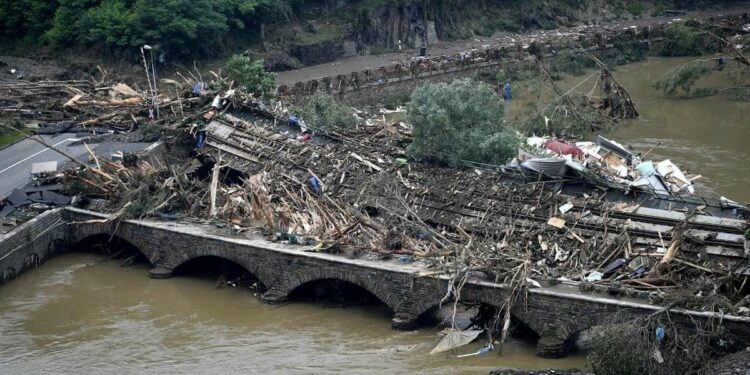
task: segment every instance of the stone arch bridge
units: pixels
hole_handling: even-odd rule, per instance
[[[191,260],[208,256],[222,258],[243,266],[269,289],[261,297],[265,302],[274,303],[283,302],[297,288],[311,282],[333,279],[353,284],[371,292],[394,312],[392,326],[397,329],[412,329],[416,327],[418,317],[438,305],[445,294],[449,281],[449,277],[432,275],[422,267],[376,260],[350,259],[343,256],[310,252],[304,246],[287,246],[268,242],[260,238],[235,237],[222,234],[213,226],[172,222],[131,220],[118,223],[106,220],[106,215],[77,209],[65,208],[46,212],[5,235],[0,236],[0,283],[8,282],[27,270],[60,253],[75,249],[76,245],[91,238],[119,238],[138,248],[154,266],[149,275],[158,278],[171,277],[173,270]],[[657,313],[663,309],[644,300],[618,298],[610,295],[584,293],[569,284],[531,289],[513,305],[512,314],[540,336],[537,348],[538,355],[545,357],[560,357],[565,355],[571,338],[578,332],[618,316],[624,319]],[[712,313],[671,309],[669,313],[671,321],[693,328],[695,321],[711,324],[722,323],[733,339],[743,342],[750,340],[750,318],[729,316]],[[477,280],[467,283],[462,292],[462,300],[485,303],[497,307],[502,306],[510,289],[506,285]]]

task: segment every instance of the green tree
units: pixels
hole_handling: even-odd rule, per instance
[[[226,68],[228,78],[235,81],[238,85],[243,87],[247,90],[261,97],[270,94],[275,88],[276,80],[276,75],[265,70],[261,61],[255,61],[248,57],[243,55],[233,55],[228,62]]]
[[[407,118],[413,127],[413,142],[409,148],[410,153],[417,158],[444,162],[454,166],[466,161],[494,164],[502,164],[515,155],[520,142],[515,130],[503,126],[503,110],[500,97],[486,84],[466,79],[450,83],[428,84],[417,88],[413,93],[407,108]]]
[[[0,37],[21,38],[25,44],[32,40],[28,39],[38,39],[51,25],[53,16],[57,8],[57,1],[51,0],[47,1],[33,0],[4,0],[0,2]]]
[[[683,23],[675,23],[668,26],[664,29],[664,40],[661,54],[664,56],[698,56],[710,52],[708,41],[701,32],[701,30]]]
[[[322,131],[332,127],[344,127],[356,125],[358,121],[351,108],[336,102],[331,96],[318,92],[303,106],[295,109],[295,113],[301,118],[310,129]]]
[[[29,14],[47,14],[43,19],[52,19],[45,25],[42,21],[39,33],[44,32],[46,40],[60,46],[86,46],[97,47],[109,52],[131,51],[137,53],[134,47],[145,44],[160,45],[162,50],[174,55],[183,56],[193,54],[207,56],[221,54],[232,41],[256,38],[261,24],[267,22],[263,17],[271,19],[285,19],[291,15],[292,9],[287,0],[70,0],[47,1],[35,0],[9,0],[0,5],[0,24],[17,25],[27,18],[18,18],[28,9]],[[27,7],[25,3],[47,3],[47,7]]]

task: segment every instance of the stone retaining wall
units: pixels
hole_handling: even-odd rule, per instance
[[[518,37],[522,41],[449,55],[435,56],[395,64],[372,70],[367,70],[299,82],[293,85],[279,85],[277,93],[288,101],[297,104],[305,103],[315,92],[324,92],[352,105],[373,103],[372,98],[380,98],[397,93],[410,91],[424,81],[449,81],[459,78],[470,77],[482,71],[496,71],[498,65],[508,62],[526,62],[532,55],[547,58],[554,58],[557,51],[567,50],[604,51],[614,48],[618,42],[635,42],[647,44],[649,48],[663,40],[664,30],[671,22],[665,22],[653,25],[644,25],[618,29],[614,28],[605,30],[587,30],[582,35],[576,34],[557,36],[553,33],[545,34],[535,40],[529,37]],[[713,18],[712,22],[720,22],[735,15],[729,15]]]

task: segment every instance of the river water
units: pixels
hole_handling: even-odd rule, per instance
[[[534,344],[513,339],[506,343],[502,358],[494,354],[460,359],[455,355],[477,351],[482,343],[473,344],[454,354],[428,354],[438,340],[437,329],[427,327],[415,332],[398,332],[390,328],[391,314],[384,307],[326,308],[315,303],[298,302],[277,306],[263,304],[245,288],[215,288],[214,280],[184,277],[161,280],[150,279],[145,264],[121,269],[118,261],[104,261],[102,257],[93,254],[73,253],[55,258],[0,288],[0,374],[185,373],[316,373],[376,373],[485,374],[498,367],[524,368],[583,367],[584,355],[575,355],[559,360],[545,360],[534,356]]]
[[[680,167],[702,177],[696,181],[697,193],[716,197],[723,196],[740,202],[750,202],[750,124],[750,102],[739,102],[720,96],[683,100],[666,98],[650,85],[661,77],[666,71],[678,64],[688,62],[694,58],[650,58],[644,62],[618,67],[613,75],[631,94],[641,113],[639,118],[620,125],[610,134],[612,138],[632,146],[643,153],[661,141],[650,155],[656,160],[670,158]],[[719,73],[699,81],[697,85],[708,86],[728,84],[729,80],[727,74]]]
[[[482,343],[475,343],[453,354],[429,355],[430,351],[439,339],[435,328],[426,327],[414,332],[398,332],[390,329],[390,313],[383,307],[327,308],[313,303],[299,302],[278,306],[262,305],[247,288],[216,288],[213,280],[185,277],[162,280],[149,279],[145,264],[121,269],[116,261],[104,261],[102,257],[90,254],[74,253],[57,257],[0,288],[0,374],[125,373],[379,373],[481,374],[500,367],[533,369],[583,367],[586,359],[580,354],[557,360],[544,360],[534,356],[534,344],[514,339],[507,343],[502,357],[496,354],[458,359],[455,355],[476,351]],[[687,100],[665,100],[650,84],[672,66],[687,59],[655,59],[618,68],[614,76],[630,91],[642,114],[640,118],[620,125],[608,135],[643,152],[660,141],[652,156],[658,159],[669,158],[694,173],[704,175],[700,188],[712,195],[724,195],[736,200],[750,201],[750,165],[747,161],[750,156],[750,105],[717,97]]]
[[[647,158],[658,161],[669,158],[685,172],[703,176],[696,181],[696,193],[716,198],[723,196],[736,201],[750,202],[750,163],[746,162],[750,159],[750,102],[734,101],[724,96],[718,96],[690,99],[668,99],[651,85],[673,67],[692,61],[697,58],[670,58],[652,57],[644,61],[614,68],[613,75],[620,84],[627,89],[641,113],[638,118],[622,122],[602,135],[631,147],[634,151],[644,153],[656,146]],[[720,72],[700,79],[695,86],[704,87],[730,85],[728,73]],[[561,82],[562,86],[572,88],[593,71],[589,71],[579,77],[570,77]],[[593,79],[575,89],[583,93],[592,89]]]

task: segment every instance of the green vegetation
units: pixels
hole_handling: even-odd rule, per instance
[[[504,163],[516,154],[520,141],[515,131],[503,125],[503,110],[500,97],[486,84],[465,79],[449,83],[429,84],[418,87],[413,93],[407,109],[407,118],[413,127],[413,142],[409,148],[410,154],[418,159],[442,162],[454,166],[458,165],[465,161],[499,165]]]
[[[567,49],[560,52],[557,57],[555,63],[550,65],[550,72],[553,79],[562,79],[564,75],[568,74],[576,76],[583,75],[587,69],[591,69],[596,67],[594,61],[584,54],[571,49]]]
[[[347,127],[357,125],[359,121],[351,108],[336,102],[331,96],[318,92],[303,106],[295,109],[294,113],[302,119],[310,129],[317,131],[324,131],[332,127]]]
[[[603,52],[599,58],[603,62],[609,66],[625,65],[630,63],[644,60],[647,56],[649,52],[649,45],[638,40],[633,40],[631,41],[618,41],[614,43],[614,49]]]
[[[308,45],[341,38],[348,33],[358,34],[362,43],[384,46],[380,35],[385,27],[382,8],[390,7],[392,12],[403,12],[407,5],[417,5],[421,13],[418,17],[435,21],[441,38],[466,38],[478,35],[488,36],[498,31],[518,31],[571,26],[594,13],[617,10],[638,15],[650,8],[649,2],[638,0],[619,1],[600,9],[592,9],[592,4],[579,0],[542,0],[499,2],[491,0],[468,0],[456,1],[434,0],[242,0],[28,0],[5,0],[0,3],[0,46],[24,48],[46,44],[62,48],[86,49],[116,56],[131,56],[137,54],[137,47],[147,44],[161,47],[160,51],[173,58],[205,57],[222,55],[257,42]],[[672,4],[676,1],[663,0],[656,3]]]
[[[161,132],[161,128],[155,123],[151,122],[147,122],[140,126],[140,132],[142,137],[141,141],[146,142],[152,142],[158,140],[160,136]]]
[[[691,26],[685,23],[676,23],[666,27],[664,31],[665,38],[661,52],[661,56],[697,56],[712,52],[709,41],[700,29]]]
[[[662,78],[653,84],[654,88],[661,91],[665,96],[685,98],[696,97],[696,93],[702,91],[695,88],[695,84],[698,79],[709,73],[710,69],[702,62],[699,61],[678,66],[669,70]]]
[[[636,17],[641,16],[644,12],[646,9],[646,7],[644,3],[640,1],[631,1],[633,2],[629,2],[626,6],[626,10],[631,14]]]
[[[294,37],[289,39],[297,44],[304,45],[311,45],[331,40],[343,38],[343,32],[338,25],[330,24],[325,24],[317,27],[309,26],[307,32],[295,33]]]
[[[397,93],[385,96],[380,102],[386,109],[391,110],[395,110],[397,107],[407,105],[411,97],[409,92],[400,92],[402,93]]]
[[[260,26],[266,22],[286,20],[292,14],[292,5],[300,1],[294,0],[169,0],[160,2],[148,0],[5,0],[0,3],[0,37],[7,43],[22,46],[26,43],[50,43],[59,47],[93,47],[104,52],[115,54],[127,53],[144,44],[161,45],[164,52],[175,55],[216,55],[231,44],[257,37]]]
[[[744,66],[740,64],[729,64],[727,59],[724,64],[717,64],[716,59],[701,59],[677,66],[671,69],[652,85],[666,97],[685,99],[696,98],[724,94],[728,95],[732,100],[741,101],[750,101],[750,85]],[[715,77],[722,72],[729,79],[713,86],[700,86],[698,81],[705,77]]]
[[[261,97],[271,94],[275,87],[276,81],[276,74],[265,71],[261,61],[254,61],[249,57],[242,55],[234,55],[229,60],[226,67],[227,76],[231,80],[235,81],[240,87],[244,87],[247,91],[251,92]]]
[[[2,127],[0,127],[0,148],[8,146],[15,143],[24,138],[24,134],[30,134],[30,130],[26,128],[18,128],[22,133]]]

